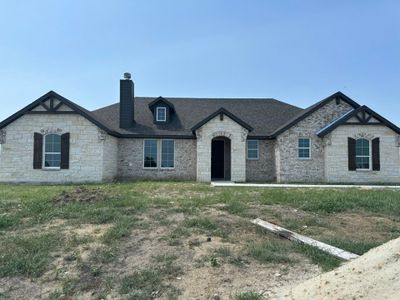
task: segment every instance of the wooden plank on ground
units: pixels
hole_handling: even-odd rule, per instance
[[[315,247],[334,256],[344,260],[349,260],[354,259],[359,257],[359,255],[355,254],[333,246],[327,244],[299,234],[276,225],[262,220],[258,218],[251,221],[254,224],[260,226],[265,229],[273,233],[286,238],[293,241],[298,242]]]

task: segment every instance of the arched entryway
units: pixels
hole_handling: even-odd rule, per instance
[[[211,180],[231,180],[231,140],[226,137],[220,136],[212,139],[211,144]]]

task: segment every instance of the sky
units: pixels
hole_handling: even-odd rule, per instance
[[[305,108],[339,90],[361,104],[365,104],[396,124],[400,124],[400,1],[363,1],[253,0],[184,0],[102,1],[98,0],[18,1],[0,0],[0,121],[14,113],[50,90],[54,91],[90,110],[117,102],[119,98],[119,80],[124,72],[132,72],[136,96],[229,97],[270,97]]]

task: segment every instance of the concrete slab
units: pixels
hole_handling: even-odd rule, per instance
[[[272,184],[252,183],[245,183],[223,182],[211,182],[211,186],[216,187],[243,187],[266,188],[340,188],[344,188],[343,189],[347,188],[370,189],[400,189],[400,185],[352,185],[346,184],[348,185],[332,184],[333,185],[325,184],[278,184],[270,183]]]

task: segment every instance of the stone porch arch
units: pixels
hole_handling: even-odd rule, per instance
[[[192,128],[192,130],[196,133],[197,141],[197,180],[204,182],[211,182],[211,150],[212,140],[217,137],[224,137],[230,139],[230,157],[231,161],[230,172],[231,181],[238,182],[244,182],[246,179],[246,142],[248,134],[252,129],[249,125],[239,119],[229,112],[222,108]]]

